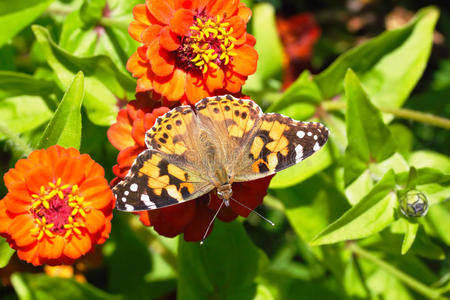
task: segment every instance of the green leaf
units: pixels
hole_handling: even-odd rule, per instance
[[[39,143],[38,148],[47,148],[50,146],[57,144],[64,147],[72,147],[79,149],[81,141],[81,111],[80,111],[84,96],[84,77],[82,72],[79,72],[73,79],[73,80],[60,103],[53,117],[46,128]]]
[[[108,57],[102,55],[90,57],[77,57],[70,54],[58,46],[52,41],[48,32],[45,28],[35,25],[32,28],[46,58],[48,63],[58,76],[59,83],[64,91],[68,88],[74,75],[81,70],[85,76],[85,98],[83,104],[86,109],[89,118],[95,125],[109,125],[113,123],[117,114],[118,109],[116,104],[119,99],[129,99],[134,96],[136,84],[134,80],[127,75],[121,72]]]
[[[0,36],[0,46],[4,45],[8,41],[29,24],[33,22],[37,17],[43,13],[46,9],[54,0],[22,0],[18,1],[0,1],[0,27],[2,30]]]
[[[344,178],[346,186],[353,181],[373,162],[380,162],[386,159],[394,153],[396,148],[395,142],[388,128],[383,122],[381,114],[377,108],[372,104],[361,86],[357,76],[349,69],[345,77],[345,89],[347,101],[347,113],[346,118],[348,145],[345,153],[344,166]]]
[[[0,98],[4,98],[9,97],[23,95],[32,95],[45,96],[53,93],[56,87],[54,82],[42,79],[36,78],[27,74],[5,71],[0,71]]]
[[[393,223],[391,227],[391,231],[394,233],[400,233],[404,234],[404,236],[401,249],[401,253],[402,255],[406,254],[413,244],[416,238],[417,233],[419,228],[419,224],[405,218],[400,218],[398,221]]]
[[[311,244],[314,245],[319,245],[335,243],[341,241],[363,238],[379,232],[394,221],[395,214],[395,210],[398,204],[396,195],[394,191],[395,183],[395,178],[394,173],[391,169],[374,187],[369,194],[349,210],[337,220],[331,224],[315,237]]]
[[[80,11],[80,15],[81,19],[86,26],[95,26],[100,20],[103,14],[103,8],[104,10],[106,4],[106,0],[85,0],[82,5]]]
[[[430,207],[428,213],[423,222],[427,233],[437,237],[441,239],[447,246],[450,246],[450,231],[447,229],[450,228],[450,209],[447,201]]]
[[[319,103],[322,99],[322,95],[317,85],[313,79],[312,80],[311,73],[306,69],[289,87],[282,95],[277,101],[273,102],[267,110],[269,112],[280,112],[280,110],[284,110],[288,111],[290,105],[294,105],[300,102],[315,103]]]
[[[271,180],[269,187],[275,189],[279,189],[288,187],[299,183],[318,173],[326,168],[332,164],[333,160],[332,153],[330,145],[330,141],[323,147],[323,148],[313,155],[304,161],[280,172]]]
[[[440,12],[434,7],[429,7],[421,10],[417,13],[416,18],[404,27],[386,32],[375,38],[341,55],[332,65],[315,77],[316,81],[325,97],[330,99],[341,92],[343,88],[343,80],[348,68],[353,69],[360,78],[363,85],[373,102],[377,106],[400,107],[407,98],[421,76],[425,68],[432,45],[434,28]]]
[[[291,225],[299,236],[306,241],[310,241],[325,227],[344,213],[349,207],[345,198],[339,190],[335,187],[333,183],[326,180],[321,173],[312,177],[298,185],[283,189],[278,189],[274,190],[275,195],[283,202],[286,214]]]
[[[19,134],[27,132],[39,127],[51,118],[52,112],[48,107],[45,101],[40,96],[17,96],[15,97],[7,98],[0,100],[0,124],[4,125],[9,131]],[[0,140],[5,139],[4,135],[0,133]]]
[[[53,277],[49,277],[43,274],[14,273],[11,278],[12,285],[20,299],[29,299],[43,300],[45,299],[90,300],[123,299],[119,296],[116,296],[105,292],[87,283],[80,283],[72,279]]]
[[[252,299],[256,292],[255,277],[258,271],[258,263],[260,255],[258,250],[247,237],[242,225],[235,221],[231,223],[224,223],[216,221],[212,232],[202,245],[198,243],[187,242],[180,240],[179,247],[179,278],[177,295],[179,299],[210,299],[220,295],[222,299]]]
[[[137,48],[139,43],[133,39],[128,33],[128,25],[132,20],[132,8],[141,2],[136,0],[130,1],[123,1],[111,0],[107,1],[107,7],[104,8],[103,0],[96,0],[87,5],[83,5],[82,9],[74,11],[68,15],[64,23],[60,39],[60,46],[66,50],[79,56],[106,55],[114,62],[116,66],[127,73],[125,66],[128,59]],[[90,11],[94,18],[102,17],[95,22],[86,21],[83,13],[83,9]],[[103,15],[106,11],[108,15],[102,16]]]
[[[15,250],[10,247],[5,238],[1,237],[0,238],[0,268],[4,268],[9,262],[10,258],[11,258],[15,251]]]
[[[136,234],[125,221],[122,215],[115,217],[110,240],[108,240],[108,247],[110,251],[104,251],[108,263],[109,271],[108,285],[111,292],[123,294],[132,299],[148,299],[152,293],[148,289],[146,281],[146,275],[152,270],[152,261],[148,247]]]
[[[413,166],[417,169],[422,168],[431,167],[441,171],[442,173],[446,174],[450,174],[450,159],[448,156],[435,152],[428,150],[423,150],[421,151],[416,151],[411,154],[409,161],[411,166]]]
[[[253,13],[251,25],[253,30],[252,31],[258,43],[254,46],[259,55],[257,71],[256,70],[257,77],[264,81],[275,78],[281,79],[283,49],[278,34],[275,23],[275,9],[270,3],[259,3],[253,7]]]

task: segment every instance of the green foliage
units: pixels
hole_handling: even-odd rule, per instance
[[[363,85],[374,103],[378,106],[385,105],[389,107],[397,107],[403,104],[421,76],[424,70],[431,50],[434,27],[439,15],[438,9],[429,7],[418,12],[415,19],[407,26],[394,30],[386,32],[366,43],[349,51],[341,56],[329,67],[315,78],[325,97],[330,98],[340,93],[343,88],[344,77],[348,68],[352,68],[361,79]]]
[[[117,112],[116,102],[117,98],[122,99],[129,99],[130,95],[135,89],[135,82],[131,78],[120,71],[109,58],[105,56],[81,57],[74,56],[60,48],[52,41],[48,32],[45,28],[38,26],[33,26],[33,30],[37,40],[45,55],[48,63],[58,77],[58,83],[63,90],[68,88],[74,75],[81,70],[85,76],[85,98],[83,104],[86,109],[89,118],[94,124],[101,125],[110,125],[115,119]]]
[[[450,109],[448,102],[450,91],[449,59],[440,57],[449,46],[439,42],[440,33],[449,33],[449,16],[444,13],[436,30],[439,13],[438,7],[422,8],[406,26],[378,34],[361,43],[344,23],[344,29],[325,27],[327,18],[341,18],[342,7],[332,11],[332,3],[328,1],[317,19],[322,27],[322,38],[314,50],[313,61],[306,64],[316,66],[315,61],[331,63],[314,72],[305,69],[286,90],[281,91],[286,53],[276,27],[277,14],[284,6],[283,1],[245,1],[254,14],[247,30],[255,36],[259,56],[257,72],[249,77],[242,94],[249,95],[267,112],[281,113],[297,120],[321,122],[330,129],[330,137],[325,147],[303,162],[280,172],[272,179],[263,206],[256,209],[277,225],[273,227],[251,214],[245,222],[243,218],[227,223],[216,220],[211,234],[202,245],[177,238],[166,238],[140,223],[134,215],[115,212],[110,238],[92,254],[74,265],[75,272],[83,275],[87,282],[44,275],[42,268],[22,267],[6,239],[0,237],[0,275],[3,283],[9,271],[12,287],[0,287],[0,294],[7,299],[173,299],[327,299],[397,299],[450,298],[450,288],[448,256],[450,252],[450,167],[448,136]],[[46,148],[55,144],[79,149],[101,163],[110,181],[117,154],[106,137],[108,126],[115,122],[119,108],[135,97],[136,82],[126,69],[127,60],[139,45],[128,33],[133,7],[144,0],[22,0],[0,2],[0,138],[3,173],[35,148]],[[428,211],[422,216],[405,215],[400,208],[407,194],[417,191],[426,196]],[[291,1],[291,7],[315,7],[315,3],[306,5]],[[338,41],[330,45],[330,35]],[[376,24],[384,22],[383,14]],[[2,197],[8,192],[2,187]]]
[[[48,148],[49,146],[57,144],[64,147],[72,147],[79,149],[81,141],[81,114],[80,110],[84,95],[84,77],[82,72],[79,72],[74,78],[50,121],[47,126],[43,134],[39,143],[38,148]]]
[[[213,232],[203,245],[196,243],[189,243],[180,241],[179,248],[179,258],[180,270],[178,288],[178,294],[181,299],[210,299],[219,294],[221,299],[248,299],[254,297],[256,290],[256,285],[254,281],[257,274],[261,255],[258,249],[254,246],[246,235],[241,224],[234,222],[229,224],[215,223]]]

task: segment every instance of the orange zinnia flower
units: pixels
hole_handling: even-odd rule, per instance
[[[73,263],[73,261],[91,250],[95,244],[101,244],[108,238],[111,227],[112,212],[114,205],[114,198],[105,178],[103,168],[92,160],[88,154],[81,154],[74,148],[66,149],[56,145],[44,150],[34,150],[27,159],[22,159],[17,162],[14,168],[9,170],[4,176],[4,181],[9,193],[0,202],[0,235],[6,238],[12,248],[16,249],[19,258],[36,265],[48,264],[52,265]]]
[[[258,55],[253,47],[255,43],[255,38],[246,32],[246,26],[251,16],[251,10],[239,1],[217,0],[166,1],[156,0],[147,0],[145,4],[137,5],[133,10],[134,20],[129,27],[129,32],[132,37],[142,44],[128,61],[127,68],[137,79],[137,91],[153,91],[161,95],[170,101],[180,101],[194,104],[201,99],[207,96],[230,93],[238,93],[248,76],[255,73]]]
[[[108,137],[113,146],[120,150],[117,160],[118,164],[113,167],[113,172],[117,177],[110,183],[114,185],[124,178],[127,174],[138,154],[147,149],[144,142],[145,138],[145,132],[152,127],[157,117],[170,110],[166,107],[151,108],[145,98],[130,102],[125,109],[119,111],[116,123],[112,125],[108,131]],[[158,233],[164,236],[173,237],[179,234],[184,234],[184,239],[188,241],[200,241],[215,213],[222,202],[213,191],[207,195],[175,205],[155,210],[139,212],[141,222],[147,226],[153,226]],[[233,183],[233,195],[236,200],[253,210],[262,203],[263,197],[266,195],[271,176],[254,181]],[[230,201],[230,207],[222,207],[218,215],[218,219],[227,222],[234,220],[239,215],[247,217],[250,210]]]

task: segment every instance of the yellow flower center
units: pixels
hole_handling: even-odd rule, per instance
[[[39,241],[45,236],[52,239],[56,234],[69,238],[72,234],[81,234],[80,228],[86,226],[80,222],[78,217],[85,217],[87,211],[86,204],[83,197],[79,195],[79,189],[77,185],[62,184],[61,178],[57,178],[56,182],[50,182],[45,186],[41,186],[39,194],[32,194],[33,202],[30,210],[34,217],[36,226],[30,230],[31,234],[36,236]]]
[[[232,57],[238,55],[233,50],[235,45],[236,39],[231,36],[233,29],[228,22],[222,22],[219,15],[216,20],[210,19],[203,21],[199,18],[196,19],[195,25],[191,26],[190,45],[193,56],[189,61],[204,73],[205,73],[210,69],[216,70],[221,65],[228,65]]]

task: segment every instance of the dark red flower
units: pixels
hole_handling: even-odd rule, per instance
[[[319,38],[321,33],[321,29],[316,22],[313,15],[306,13],[302,14],[299,14],[286,18],[277,17],[277,27],[285,52],[284,71],[283,88],[287,88],[309,64],[313,51],[314,45]]]

